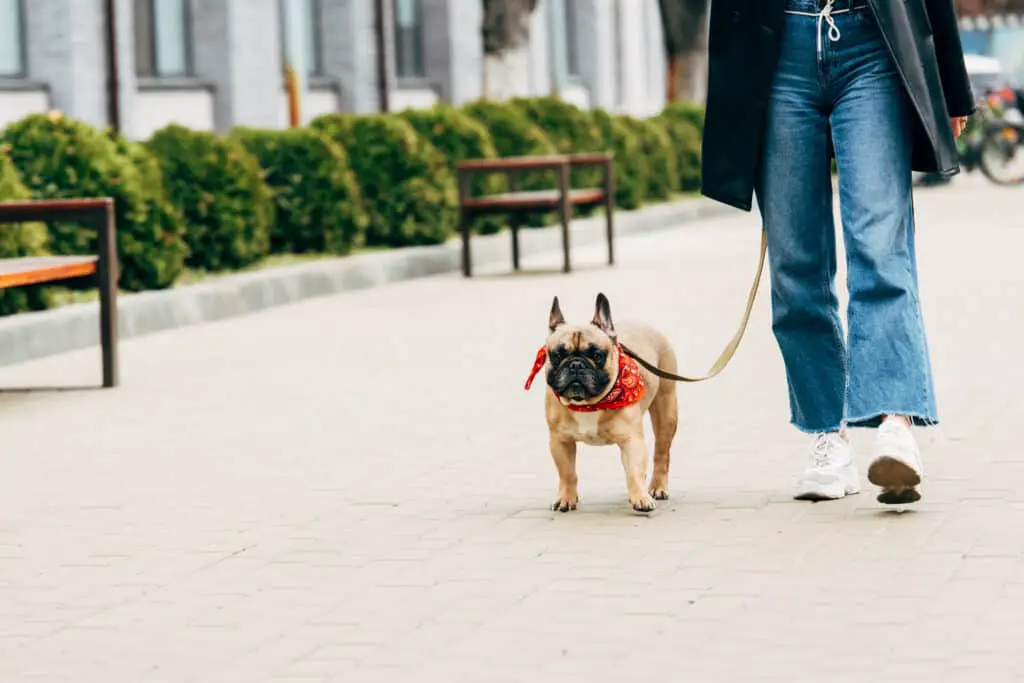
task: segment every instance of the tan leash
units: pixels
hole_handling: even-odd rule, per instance
[[[665,371],[645,360],[625,345],[620,343],[623,351],[640,365],[657,376],[671,381],[691,383],[706,381],[716,376],[726,367],[733,357],[741,341],[748,326],[764,268],[767,246],[766,230],[762,230],[761,237],[760,257],[755,278],[752,284],[747,298],[745,311],[739,327],[730,341],[707,373],[701,377],[687,377]]]

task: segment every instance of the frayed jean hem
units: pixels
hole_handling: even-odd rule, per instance
[[[878,428],[886,415],[897,415],[909,417],[914,427],[934,427],[939,425],[938,419],[907,411],[893,410],[895,411],[885,411],[867,416],[847,419],[843,423],[821,427],[810,427],[800,423],[794,419],[789,423],[803,433],[809,435],[838,432],[844,429],[866,428],[871,429]]]
[[[818,428],[814,428],[803,425],[795,420],[791,420],[789,423],[801,432],[805,434],[811,435],[823,433],[829,433],[841,431],[844,426],[843,424],[839,424],[827,427]]]
[[[940,425],[938,419],[910,411],[892,410],[855,418],[849,418],[846,422],[846,426],[850,428],[878,428],[882,422],[884,416],[889,415],[898,415],[910,418],[912,425],[916,427],[931,427]]]

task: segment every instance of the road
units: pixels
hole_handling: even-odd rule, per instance
[[[522,390],[556,293],[569,319],[589,320],[596,292],[608,294],[615,319],[637,318],[657,324],[675,343],[685,372],[705,370],[733,330],[757,259],[758,220],[745,213],[620,242],[618,267],[603,268],[600,248],[578,251],[579,272],[567,278],[553,271],[558,255],[525,263],[536,272],[513,277],[497,269],[469,282],[445,276],[317,300],[252,316],[128,341],[122,345],[123,387],[114,389],[0,395],[0,682],[149,683],[303,681],[759,681],[1009,681],[1024,678],[1024,452],[1020,447],[1024,281],[1024,190],[996,188],[968,178],[917,196],[922,293],[936,376],[941,429],[921,433],[927,476],[920,505],[901,513],[878,505],[871,490],[839,502],[808,504],[789,497],[804,460],[806,439],[788,425],[783,367],[769,330],[767,296],[759,298],[749,334],[732,366],[709,384],[683,387],[668,501],[649,517],[630,512],[617,452],[583,447],[580,456],[581,509],[567,515],[547,511],[558,483],[548,452],[540,386]],[[0,387],[87,384],[98,380],[98,352],[82,351],[0,370]]]

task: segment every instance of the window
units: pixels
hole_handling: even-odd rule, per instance
[[[22,0],[0,0],[0,76],[17,78],[25,75],[25,65],[23,36],[24,20]]]
[[[322,40],[321,21],[322,13],[320,0],[280,0],[280,20],[282,32],[282,63],[288,65],[288,48],[289,34],[286,10],[286,3],[294,3],[287,6],[296,8],[300,12],[299,20],[302,37],[307,76],[322,76],[324,72],[322,53]]]
[[[564,13],[566,32],[566,39],[567,75],[571,77],[577,77],[581,76],[579,53],[579,16],[577,6],[577,0],[564,0]]]
[[[136,69],[139,76],[162,77],[176,77],[192,75],[191,57],[190,22],[188,0],[134,0],[135,42]]]
[[[422,9],[420,0],[394,0],[395,46],[395,65],[397,78],[421,78],[425,76],[425,68],[423,56],[422,23]]]

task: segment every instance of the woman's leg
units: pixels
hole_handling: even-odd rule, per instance
[[[797,497],[815,499],[838,498],[858,490],[858,478],[850,445],[839,435],[844,413],[846,382],[846,355],[834,284],[836,260],[828,134],[829,104],[822,86],[817,55],[817,23],[813,17],[789,16],[786,23],[781,53],[769,104],[758,201],[768,238],[773,330],[785,363],[792,423],[804,432],[817,434],[811,450],[811,460],[798,485]]]
[[[838,164],[841,211],[847,256],[849,386],[846,417],[850,426],[878,426],[888,415],[907,416],[920,425],[937,422],[929,357],[919,301],[915,249],[911,164],[911,128],[912,107],[870,12],[863,10],[843,24],[843,38],[834,46],[835,66],[831,70],[835,99],[831,121]],[[915,445],[904,422],[895,419],[880,430],[881,448],[898,450],[910,469],[921,473]],[[906,472],[899,485],[911,489],[914,476]]]

